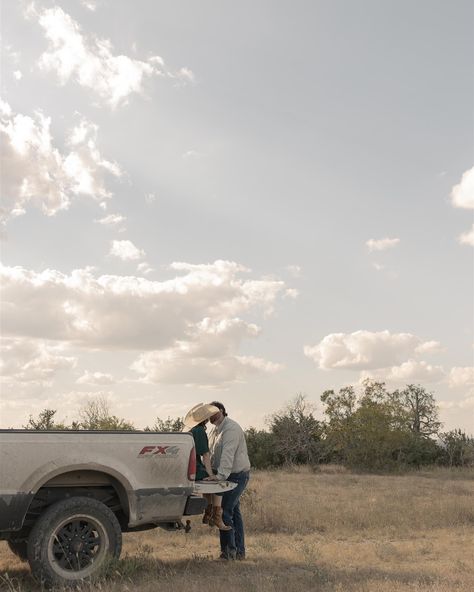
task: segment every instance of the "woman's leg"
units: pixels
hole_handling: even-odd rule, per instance
[[[214,525],[218,527],[220,531],[229,531],[233,528],[231,526],[227,526],[223,521],[222,499],[222,495],[213,494],[212,499],[212,504],[213,504],[211,525]]]
[[[204,513],[202,520],[203,524],[209,524],[212,516],[213,506],[213,494],[204,494],[204,497],[207,501],[207,506]]]

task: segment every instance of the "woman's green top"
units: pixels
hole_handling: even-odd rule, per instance
[[[196,480],[201,480],[208,476],[208,474],[202,461],[202,455],[209,452],[209,446],[208,439],[205,427],[202,425],[198,425],[190,429],[194,439],[196,452]]]

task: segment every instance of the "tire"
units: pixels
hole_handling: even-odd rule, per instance
[[[28,560],[34,577],[42,584],[47,586],[56,585],[74,585],[97,574],[108,559],[120,557],[122,542],[120,525],[114,513],[102,503],[92,498],[84,497],[72,497],[58,502],[47,508],[34,525],[28,538]]]
[[[10,549],[22,562],[26,562],[28,558],[27,553],[27,541],[16,541],[8,540],[7,543]]]

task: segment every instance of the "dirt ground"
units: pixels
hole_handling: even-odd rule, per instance
[[[440,469],[403,475],[364,475],[349,473],[338,467],[327,467],[316,473],[305,468],[289,471],[255,472],[242,502],[247,532],[247,560],[235,562],[218,561],[218,536],[215,530],[201,524],[198,518],[193,518],[192,532],[165,532],[160,529],[125,535],[122,559],[113,563],[98,581],[81,585],[81,590],[101,590],[105,592],[140,591],[195,592],[249,591],[279,591],[290,592],[303,590],[363,592],[472,592],[474,588],[474,470],[452,471]],[[0,545],[0,590],[34,592],[41,590],[30,575],[28,565],[19,561],[2,541]]]

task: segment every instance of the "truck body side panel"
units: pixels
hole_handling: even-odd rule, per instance
[[[77,431],[49,432],[17,430],[0,430],[0,529],[15,530],[19,529],[24,518],[21,514],[41,487],[71,486],[71,481],[77,480],[77,485],[82,487],[81,474],[89,483],[94,472],[110,478],[112,483],[118,482],[128,498],[129,526],[180,519],[183,514],[187,498],[192,493],[193,485],[187,474],[189,457],[194,444],[191,434],[185,433],[125,432],[85,432]]]

